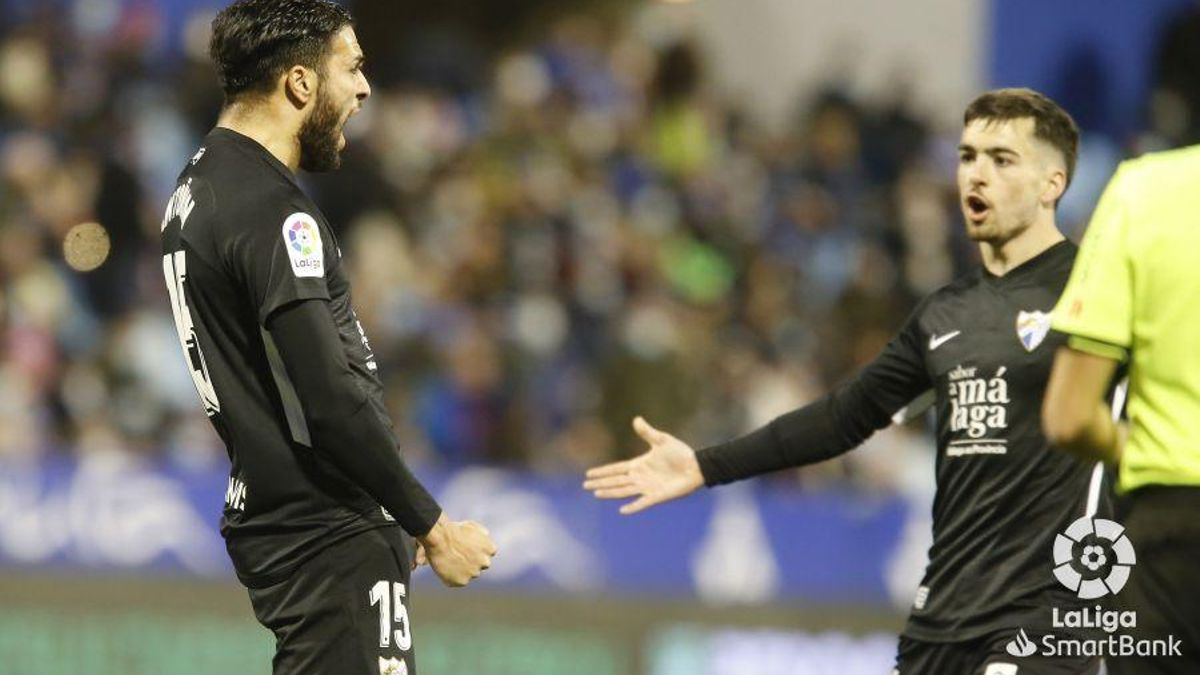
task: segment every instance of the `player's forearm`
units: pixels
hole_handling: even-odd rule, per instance
[[[287,306],[271,316],[267,327],[303,409],[314,449],[326,457],[390,513],[406,531],[415,536],[424,535],[432,528],[441,511],[437,503],[412,474],[400,458],[392,432],[372,407],[366,394],[356,382],[348,364],[327,301],[307,300]]]
[[[427,534],[442,512],[437,503],[405,465],[396,450],[392,435],[364,397],[353,410],[344,405],[331,405],[314,410],[308,418],[314,446],[392,515],[410,535],[419,536]],[[333,396],[353,401],[354,391],[332,387]]]
[[[706,485],[712,487],[784,469],[816,463],[842,454],[857,445],[852,438],[837,428],[834,396],[830,396],[779,417],[766,426],[730,441],[702,449],[697,452],[697,459]]]
[[[786,468],[808,465],[835,457],[856,447],[876,431],[888,425],[894,413],[930,386],[919,352],[915,319],[911,319],[906,326],[889,344],[887,348],[851,380],[827,396],[807,406],[778,417],[765,427],[728,442],[700,450],[697,455],[706,486],[718,485]]]
[[[770,424],[754,431],[726,442],[700,449],[695,455],[706,486],[712,487],[779,470],[788,466],[775,438]]]

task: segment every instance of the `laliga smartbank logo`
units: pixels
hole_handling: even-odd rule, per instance
[[[1075,521],[1056,537],[1053,552],[1055,578],[1079,598],[1089,600],[1118,594],[1128,581],[1136,564],[1136,555],[1132,543],[1119,523],[1101,518],[1084,517]],[[1181,656],[1181,642],[1173,634],[1161,639],[1139,639],[1120,631],[1137,627],[1137,612],[1112,610],[1098,604],[1093,607],[1051,608],[1051,627],[1057,629],[1086,629],[1105,633],[1101,638],[1083,638],[1076,635],[1062,636],[1048,633],[1035,642],[1022,627],[1013,639],[1005,645],[1007,653],[1020,659],[1040,653],[1043,657],[1097,656]]]
[[[1006,650],[1010,655],[1018,657],[1027,657],[1032,655],[1037,651],[1037,647],[1022,628],[1016,637],[1006,645]]]
[[[1126,585],[1136,560],[1135,551],[1122,526],[1108,519],[1083,517],[1073,522],[1064,532],[1057,535],[1053,550],[1055,567],[1054,575],[1063,586],[1075,592],[1080,599],[1095,599],[1119,592]]]

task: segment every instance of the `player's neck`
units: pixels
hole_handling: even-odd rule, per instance
[[[300,162],[300,145],[297,136],[298,128],[294,125],[280,122],[280,116],[262,108],[270,103],[254,105],[234,102],[224,108],[217,122],[217,126],[229,129],[255,140],[274,156],[294,174],[298,171]]]
[[[1052,246],[1064,240],[1065,236],[1059,231],[1054,221],[1050,219],[1033,225],[1019,235],[1003,242],[980,242],[981,257],[985,269],[993,275],[1000,277],[1040,254]]]

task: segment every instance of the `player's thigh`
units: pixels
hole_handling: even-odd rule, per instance
[[[370,549],[368,554],[348,561],[346,590],[347,610],[353,614],[354,632],[369,663],[367,672],[371,675],[415,675],[416,669],[411,613],[411,559],[404,543],[404,535],[400,527],[388,527],[366,533]]]
[[[251,596],[259,620],[276,634],[277,644],[273,675],[416,675],[409,610],[409,563],[397,527],[365,532],[332,546],[305,564],[286,583]]]
[[[971,658],[974,653],[968,643],[935,643],[916,640],[901,635],[899,640],[897,657],[893,675],[925,675],[947,673],[969,673],[971,666]]]

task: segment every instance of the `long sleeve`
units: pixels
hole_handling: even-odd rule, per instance
[[[276,347],[302,407],[314,449],[324,455],[389,512],[410,535],[419,536],[427,534],[442,513],[439,505],[412,474],[400,457],[394,436],[370,405],[366,394],[354,380],[327,301],[320,299],[306,299],[283,306],[268,317],[266,327]]]
[[[765,426],[738,438],[697,451],[697,457],[706,484],[710,486],[728,483],[786,468],[806,465],[833,458],[856,447],[877,430],[888,425],[894,413],[932,386],[925,367],[917,318],[921,312],[919,307],[881,354],[854,377],[830,394],[806,406],[778,417]]]

